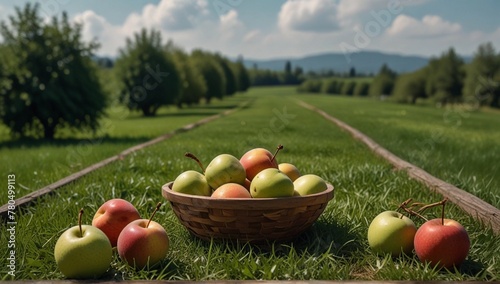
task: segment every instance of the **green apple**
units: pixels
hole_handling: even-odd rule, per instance
[[[318,193],[325,191],[327,189],[327,185],[325,181],[320,177],[316,175],[312,174],[308,174],[299,177],[293,182],[295,191],[299,193],[302,196]]]
[[[229,154],[220,154],[212,160],[205,170],[205,176],[207,181],[211,188],[216,189],[222,185],[228,183],[235,183],[243,185],[245,184],[246,172],[244,168],[240,162],[237,158]]]
[[[294,195],[294,187],[293,183],[289,177],[285,174],[275,168],[268,168],[263,170],[255,176],[251,182],[250,187],[250,193],[253,198],[263,198],[286,197],[290,197]]]
[[[60,271],[68,278],[83,279],[94,278],[98,278],[104,274],[109,268],[112,260],[112,247],[108,238],[104,232],[97,228],[89,225],[81,225],[81,216],[84,210],[80,210],[79,219],[79,225],[70,228],[63,233],[57,241],[54,250],[54,255],[56,263]]]
[[[281,163],[278,165],[278,169],[284,173],[293,181],[294,181],[301,176],[300,172],[296,166],[290,163]]]
[[[401,255],[402,253],[411,254],[414,246],[414,239],[417,229],[414,223],[411,219],[396,211],[386,211],[381,213],[374,218],[369,226],[367,236],[369,245],[375,252],[383,254],[384,253],[389,253],[394,257]]]
[[[210,196],[212,192],[210,187],[208,184],[206,179],[204,175],[196,171],[192,170],[188,170],[180,174],[174,181],[172,188],[173,191],[186,194],[205,196]]]

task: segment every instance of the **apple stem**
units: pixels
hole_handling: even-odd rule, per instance
[[[200,167],[203,173],[205,173],[205,170],[202,164],[198,158],[193,154],[189,152],[187,152],[186,154],[185,152],[185,157],[186,157],[190,158],[196,161]]]
[[[146,228],[148,228],[150,223],[155,215],[157,211],[158,211],[161,206],[161,204],[163,203],[159,202],[158,203],[149,220],[148,221],[147,226],[146,224]]]
[[[279,144],[272,158],[271,157],[271,162],[274,161],[276,156],[277,156],[278,152],[284,148],[283,145]]]
[[[417,216],[423,219],[423,220],[428,221],[427,218],[411,209],[414,205],[415,204],[410,205],[410,208],[407,207],[407,205],[413,200],[411,199],[412,198],[408,199],[402,203],[401,204],[398,208],[406,212],[411,215]],[[404,218],[403,217],[403,215],[401,215],[400,219]]]
[[[82,217],[84,210],[82,207],[79,212],[78,219],[78,224],[80,233],[80,237],[83,237],[82,224]]]

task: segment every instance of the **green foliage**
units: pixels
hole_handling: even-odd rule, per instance
[[[455,52],[453,48],[450,48],[447,52],[443,53],[441,57],[432,59],[429,63],[428,68],[429,71],[426,82],[426,93],[435,100],[435,101],[444,105],[448,103],[455,103],[461,101],[464,76],[463,61]]]
[[[466,77],[464,83],[463,94],[467,102],[482,105],[488,105],[492,107],[500,108],[500,53],[496,53],[495,49],[491,43],[487,43],[479,46],[472,62],[467,66],[466,73]]]
[[[279,72],[277,72],[269,70],[263,70],[254,68],[250,70],[249,69],[249,73],[251,81],[251,85],[254,86],[270,86],[281,85],[281,81]]]
[[[354,90],[356,85],[356,82],[352,80],[346,80],[342,87],[341,94],[344,95],[349,95],[349,96],[353,95]]]
[[[192,52],[191,57],[196,67],[204,78],[207,85],[207,90],[205,96],[206,103],[210,103],[213,98],[222,99],[226,94],[226,88],[227,86],[225,73],[223,69],[219,63],[212,54],[205,52],[201,50],[196,50]]]
[[[322,85],[323,83],[321,79],[310,79],[305,81],[300,85],[298,86],[297,91],[303,93],[320,93],[322,89]]]
[[[369,88],[370,88],[370,84],[369,82],[361,81],[359,83],[358,81],[354,89],[353,94],[355,96],[368,96]]]
[[[39,5],[26,4],[24,8],[16,8],[16,14],[10,17],[10,23],[2,22],[0,32],[4,39],[4,43],[0,56],[2,64],[0,82],[0,115],[3,121],[10,129],[14,135],[31,135],[36,137],[43,136],[50,139],[54,137],[58,128],[65,127],[82,130],[96,130],[99,125],[99,120],[104,114],[106,100],[96,75],[97,71],[91,60],[92,53],[98,46],[95,42],[84,43],[81,38],[81,25],[71,25],[65,12],[60,20],[55,17],[48,23],[44,23],[43,19],[39,14]]]
[[[409,103],[415,104],[418,98],[427,98],[426,89],[426,82],[428,75],[428,68],[426,67],[412,73],[402,74],[397,78],[395,85],[392,96],[396,102]]]
[[[239,92],[245,92],[249,89],[251,84],[250,77],[249,73],[243,63],[243,59],[239,58],[233,65],[233,70],[236,75],[238,83],[237,82]]]
[[[337,84],[338,86],[338,82],[336,78],[329,78],[324,81],[322,85],[322,89],[321,91],[322,93],[331,94],[339,94]]]
[[[236,75],[232,65],[233,63],[227,58],[218,53],[211,55],[216,62],[218,63],[222,70],[223,70],[226,84],[226,90],[225,95],[230,96],[234,95],[238,90],[239,86],[238,85],[238,80],[237,75]]]
[[[379,72],[374,78],[370,86],[369,95],[374,96],[383,96],[391,94],[395,83],[396,76],[397,74],[392,70],[385,64],[384,64],[379,71]]]
[[[120,89],[121,99],[130,110],[141,110],[144,116],[154,116],[159,108],[164,105],[168,105],[177,103],[182,89],[181,82],[181,78],[173,59],[163,51],[161,35],[159,31],[142,29],[140,33],[135,33],[133,39],[127,38],[125,47],[120,50],[120,55],[115,64],[117,74],[120,84]]]
[[[190,105],[194,104],[198,104],[205,95],[207,91],[207,84],[203,76],[194,64],[194,63],[190,56],[181,49],[170,44],[167,47],[166,52],[171,55],[177,67],[180,76],[181,84],[181,94],[177,101],[177,105],[180,107],[184,104]]]

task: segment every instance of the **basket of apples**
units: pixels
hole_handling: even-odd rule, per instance
[[[180,222],[192,234],[202,239],[231,240],[254,243],[291,240],[306,230],[319,218],[334,194],[334,187],[318,176],[313,174],[301,175],[296,167],[288,163],[277,164],[276,155],[283,147],[280,145],[274,155],[264,148],[256,148],[248,151],[239,159],[229,154],[221,154],[214,158],[205,169],[194,155],[187,152],[186,156],[195,159],[200,166],[203,172],[191,170],[183,172],[173,181],[162,186],[162,195],[169,201],[174,212]]]

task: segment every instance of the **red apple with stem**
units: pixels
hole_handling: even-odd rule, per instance
[[[281,149],[283,149],[283,145],[279,145],[274,155],[266,149],[262,148],[258,148],[252,149],[248,151],[240,158],[240,162],[243,166],[245,168],[246,174],[248,180],[252,181],[255,176],[260,172],[265,169],[270,168],[274,168],[278,169],[278,163],[276,159],[276,156]]]
[[[117,251],[121,258],[131,266],[141,269],[148,267],[154,266],[166,257],[169,247],[169,238],[164,228],[158,223],[152,220],[161,205],[160,201],[149,219],[139,219],[130,223],[123,229],[118,238],[117,247]]]
[[[463,226],[455,220],[449,219],[445,219],[444,215],[446,199],[438,203],[423,207],[418,211],[422,211],[435,205],[442,205],[442,212],[441,217],[427,221],[418,229],[415,235],[414,242],[415,253],[423,263],[428,263],[433,267],[450,269],[459,266],[467,257],[470,247],[470,240],[467,232]]]
[[[140,214],[134,206],[128,201],[123,199],[115,198],[116,199],[111,199],[102,204],[95,214],[92,221],[92,225],[102,230],[106,234],[110,241],[112,246],[116,246],[118,237],[123,228],[131,222],[141,218]]]

